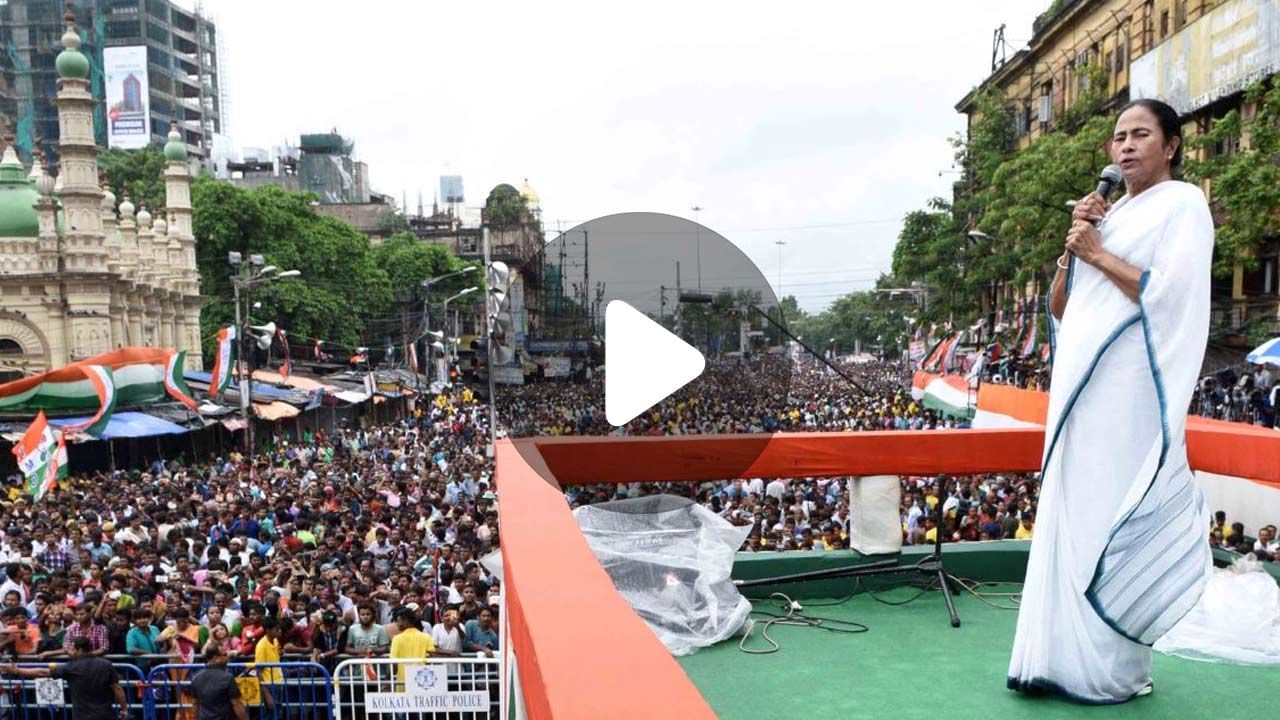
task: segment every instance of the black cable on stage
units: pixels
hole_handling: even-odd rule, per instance
[[[850,594],[836,600],[810,602],[803,605],[784,593],[773,593],[767,598],[747,598],[753,603],[772,603],[781,613],[753,609],[751,615],[767,617],[762,621],[761,636],[771,647],[763,649],[748,649],[746,645],[754,633],[756,618],[751,618],[738,647],[744,653],[755,655],[771,654],[779,651],[782,647],[768,632],[774,626],[810,627],[839,634],[858,634],[869,632],[869,626],[850,620],[820,616],[802,612],[805,607],[832,607],[845,604],[862,592],[876,602],[891,606],[903,606],[916,601],[929,591],[939,589],[936,578],[926,582],[915,580],[899,583],[877,591],[862,586],[863,578],[855,578],[854,588]],[[1021,587],[1023,583],[1002,583],[977,581],[948,574],[948,580],[991,607],[1007,610],[1019,610],[1021,592],[983,592],[979,589],[986,586],[1005,585]],[[906,586],[916,588],[918,592],[905,600],[895,601],[878,596]],[[999,604],[989,598],[1006,598],[1011,604]]]

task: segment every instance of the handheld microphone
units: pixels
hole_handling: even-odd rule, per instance
[[[1104,200],[1108,200],[1113,191],[1123,182],[1123,177],[1121,169],[1117,164],[1110,164],[1103,169],[1099,176],[1096,191]],[[1095,226],[1101,221],[1094,221]]]
[[[1120,166],[1116,164],[1109,164],[1100,173],[1096,192],[1106,201],[1113,192],[1123,181],[1123,175]],[[1070,259],[1067,270],[1066,285],[1069,289],[1072,281],[1075,262],[1075,254],[1070,252]],[[1095,227],[1100,224],[1101,219],[1091,222]]]

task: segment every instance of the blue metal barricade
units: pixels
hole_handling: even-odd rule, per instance
[[[235,677],[252,720],[331,720],[333,682],[329,673],[322,665],[308,662],[269,663],[236,663],[227,665],[227,670]],[[194,700],[190,692],[190,682],[205,665],[173,664],[154,667],[148,676],[151,715],[145,720],[195,720]]]
[[[12,718],[16,720],[72,720],[71,708],[64,681],[61,690],[62,704],[52,704],[45,698],[39,697],[37,688],[46,682],[0,673],[0,718]],[[130,663],[113,663],[128,702],[130,720],[153,720],[145,678],[137,666]],[[65,659],[52,663],[19,663],[17,667],[30,668],[46,668],[66,664]]]

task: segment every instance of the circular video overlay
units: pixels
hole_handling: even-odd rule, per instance
[[[508,262],[510,283],[501,311],[513,341],[492,367],[499,428],[507,437],[668,436],[754,433],[769,435],[776,412],[788,397],[792,368],[779,300],[762,272],[739,248],[711,229],[672,215],[639,212],[604,216],[553,236],[535,258],[520,265],[496,253],[493,259]],[[740,456],[724,476],[742,475],[760,454]],[[532,468],[546,467],[537,457],[528,456]],[[523,453],[534,453],[526,444],[517,443]]]

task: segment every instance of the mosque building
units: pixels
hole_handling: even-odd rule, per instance
[[[84,53],[70,13],[57,60],[60,170],[56,178],[49,175],[39,155],[29,170],[19,162],[11,135],[0,141],[0,338],[0,381],[47,371],[108,351],[127,346],[167,347],[186,352],[187,369],[199,369],[201,362],[200,312],[201,302],[192,219],[189,161],[186,146],[176,131],[170,131],[164,150],[165,209],[136,207],[127,196],[118,199],[100,182],[93,128],[94,99],[89,90],[90,63]]]

